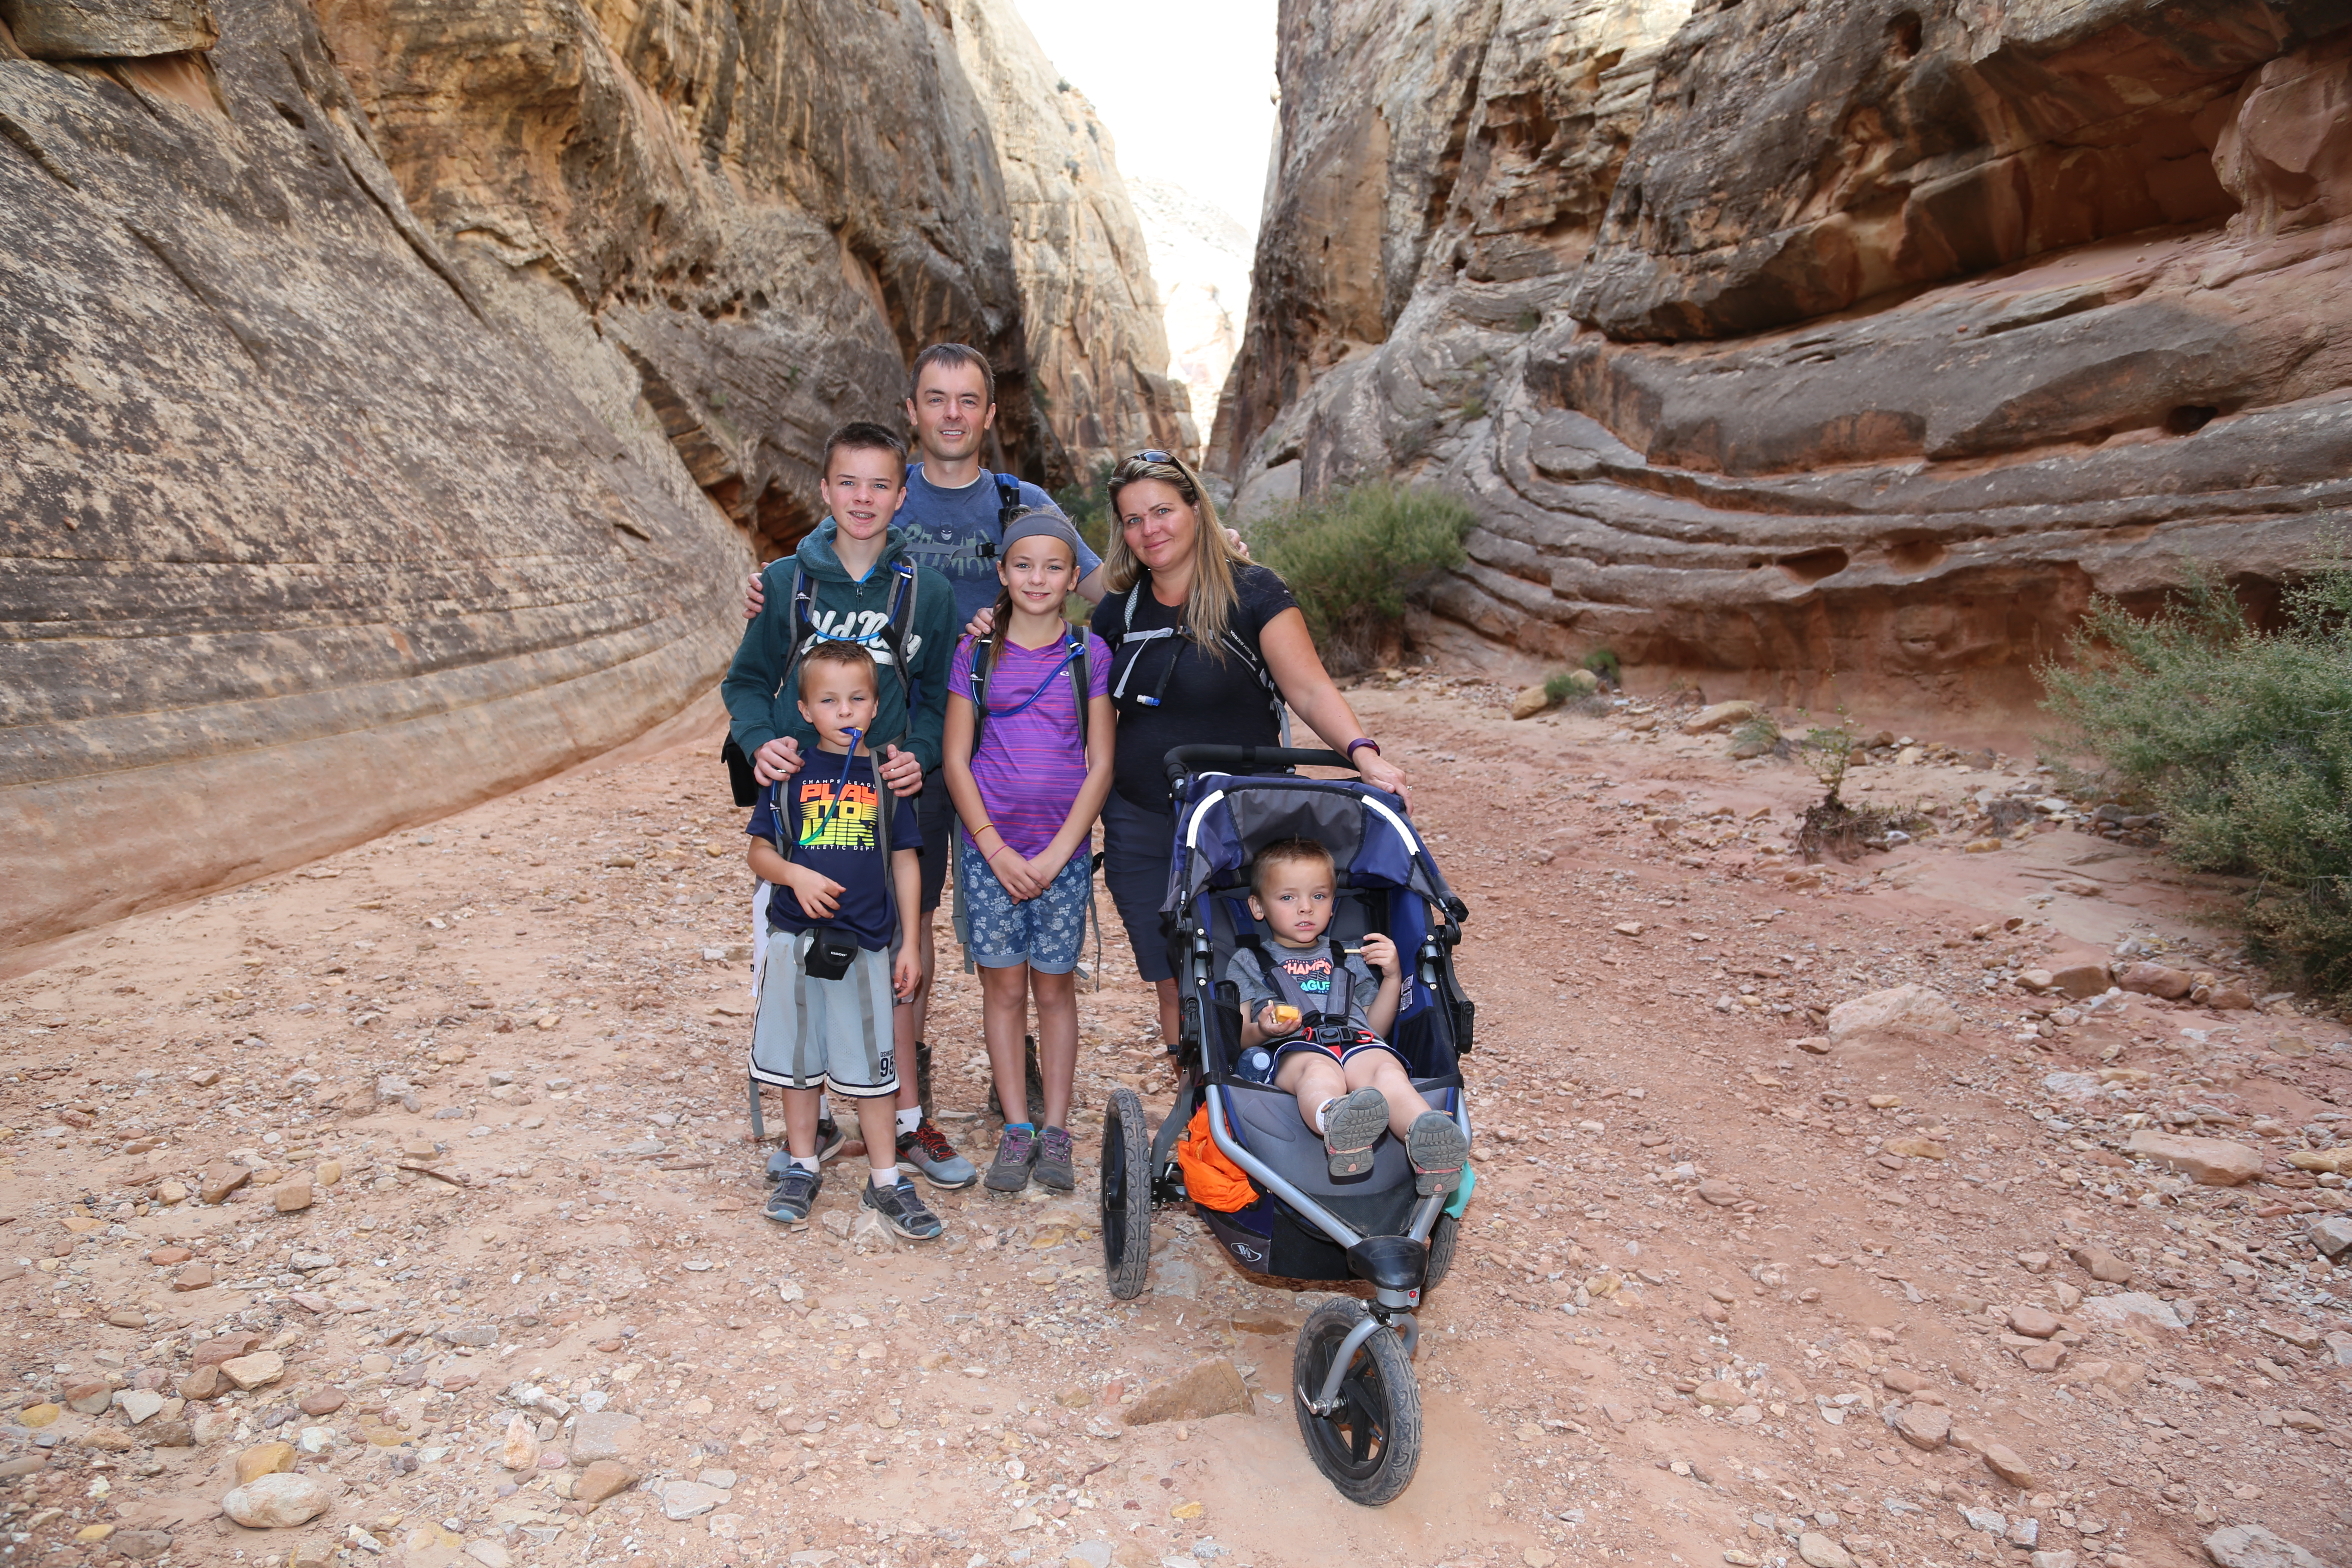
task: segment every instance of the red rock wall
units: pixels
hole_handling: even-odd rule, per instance
[[[1528,1],[1437,8],[1456,39],[1414,55],[1396,16],[1369,6],[1286,9],[1280,215],[1342,159],[1328,129],[1376,110],[1388,127],[1357,149],[1371,167],[1418,102],[1452,147],[1433,193],[1423,163],[1372,183],[1423,216],[1402,296],[1391,268],[1378,316],[1362,306],[1372,255],[1360,252],[1352,288],[1318,289],[1323,234],[1347,232],[1343,213],[1263,231],[1249,337],[1221,411],[1212,458],[1240,485],[1243,512],[1276,495],[1399,472],[1460,488],[1480,510],[1468,568],[1442,587],[1423,633],[1472,657],[1531,663],[1613,647],[1645,681],[1681,674],[1809,702],[1872,693],[1963,706],[2029,704],[2031,663],[2055,648],[2094,591],[2150,599],[2192,554],[2220,561],[2259,602],[2352,500],[2352,290],[2345,275],[2351,37],[2336,7],[2305,5],[2033,6],[1748,4],[1689,12]],[[1474,59],[1461,101],[1390,90],[1412,59]],[[1307,47],[1336,24],[1354,26],[1350,47]]]

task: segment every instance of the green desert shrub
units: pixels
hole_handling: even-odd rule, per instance
[[[1409,598],[1445,570],[1460,567],[1466,559],[1462,542],[1475,519],[1466,503],[1449,493],[1374,481],[1283,510],[1249,531],[1253,557],[1280,574],[1297,599],[1328,667],[1342,671],[1360,668],[1376,660],[1383,645],[1392,640]]]
[[[2325,994],[2352,995],[2352,555],[2342,532],[2325,534],[2305,575],[2285,594],[2279,630],[2254,627],[2216,570],[2193,563],[2184,590],[2144,620],[2113,601],[2096,599],[2063,659],[2039,671],[2065,749],[2095,758],[2116,794],[2145,802],[2161,815],[2168,853],[2186,867],[2252,878],[2237,915],[2256,955]]]

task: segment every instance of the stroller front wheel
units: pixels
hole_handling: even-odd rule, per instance
[[[1100,1214],[1107,1283],[1112,1296],[1129,1300],[1140,1294],[1147,1279],[1150,1253],[1151,1181],[1149,1167],[1150,1139],[1140,1099],[1131,1089],[1120,1088],[1111,1094],[1105,1120],[1100,1172]]]
[[[1293,1400],[1302,1437],[1317,1467],[1344,1497],[1363,1506],[1382,1506],[1402,1493],[1416,1472],[1422,1436],[1422,1413],[1417,1384],[1403,1347],[1394,1331],[1383,1326],[1360,1343],[1342,1378],[1335,1408],[1319,1416],[1309,1408],[1307,1401],[1318,1396],[1343,1342],[1369,1312],[1363,1302],[1339,1297],[1318,1307],[1301,1329],[1294,1354]]]

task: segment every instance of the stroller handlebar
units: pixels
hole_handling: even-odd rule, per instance
[[[1171,786],[1193,773],[1211,768],[1271,766],[1284,767],[1321,766],[1354,770],[1350,759],[1338,752],[1324,749],[1197,744],[1172,748],[1165,754],[1164,764]]]

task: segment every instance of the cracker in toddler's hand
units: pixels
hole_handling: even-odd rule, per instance
[[[1303,1016],[1301,1010],[1296,1006],[1285,1004],[1276,1004],[1273,1008],[1276,1028],[1285,1031],[1296,1029],[1299,1025]]]

